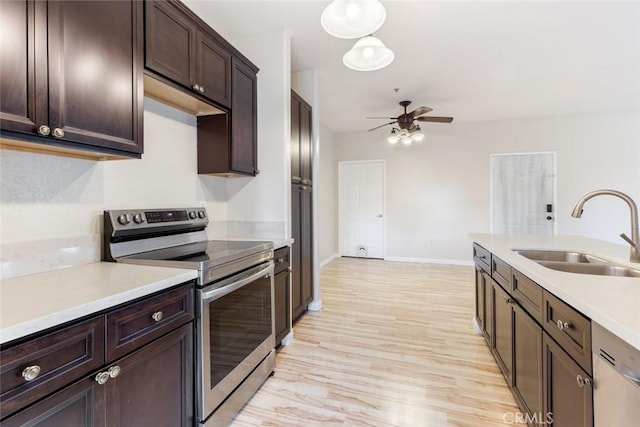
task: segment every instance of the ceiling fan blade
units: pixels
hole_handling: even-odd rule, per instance
[[[373,128],[368,130],[369,131],[375,130],[385,126],[390,125],[398,122],[396,121],[392,121],[394,122],[390,122]]]
[[[366,119],[396,119],[396,117],[366,117]]]
[[[433,111],[433,109],[429,107],[422,106],[407,114],[413,115],[415,117],[425,114],[429,112]]]
[[[419,117],[415,118],[415,120],[423,122],[433,122],[446,123],[450,123],[454,120],[453,119],[452,117],[442,117],[430,116],[427,116],[423,117]]]

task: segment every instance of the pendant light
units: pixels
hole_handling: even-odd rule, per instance
[[[370,35],[357,41],[352,48],[343,57],[343,62],[345,66],[357,71],[371,71],[383,68],[392,63],[395,57],[394,53],[389,49],[378,39]]]
[[[359,38],[372,33],[379,29],[383,24],[386,18],[386,12],[384,6],[377,0],[333,0],[323,11],[321,17],[321,25],[326,32],[335,37],[348,39]]]

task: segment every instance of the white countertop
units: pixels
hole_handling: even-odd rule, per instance
[[[639,269],[640,264],[629,263],[629,247],[579,236],[517,236],[490,234],[469,234],[469,238],[479,244],[552,293],[639,350],[640,350],[640,278],[616,277],[568,273],[549,269],[512,251],[512,249],[536,249],[577,251],[594,255],[624,265]]]
[[[265,237],[226,237],[219,240],[242,241],[264,241],[262,242],[271,241],[274,245],[274,249],[278,249],[283,247],[292,245],[294,243],[294,239],[275,238]]]
[[[197,278],[197,271],[184,269],[111,263],[105,262],[88,264],[0,281],[0,344],[79,318],[182,283]]]

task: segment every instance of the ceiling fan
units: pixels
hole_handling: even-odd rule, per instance
[[[427,122],[450,123],[454,120],[450,117],[422,116],[434,110],[428,107],[422,106],[417,108],[407,114],[407,108],[411,103],[411,101],[402,101],[398,104],[404,108],[404,113],[395,118],[381,117],[367,117],[367,119],[393,119],[393,121],[373,128],[368,130],[371,131],[389,125],[397,124],[399,128],[410,132],[419,128],[415,122],[422,122]]]

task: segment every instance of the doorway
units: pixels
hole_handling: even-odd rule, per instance
[[[557,233],[557,224],[555,212],[557,203],[556,186],[556,152],[541,152],[539,153],[523,153],[495,154],[491,156],[491,215],[492,219],[491,228],[492,233],[509,234],[527,234],[552,235]]]
[[[370,161],[339,161],[339,244],[341,256],[372,258],[384,258],[385,247],[384,240],[385,225],[384,210],[384,197],[385,165],[384,160],[374,160]]]

